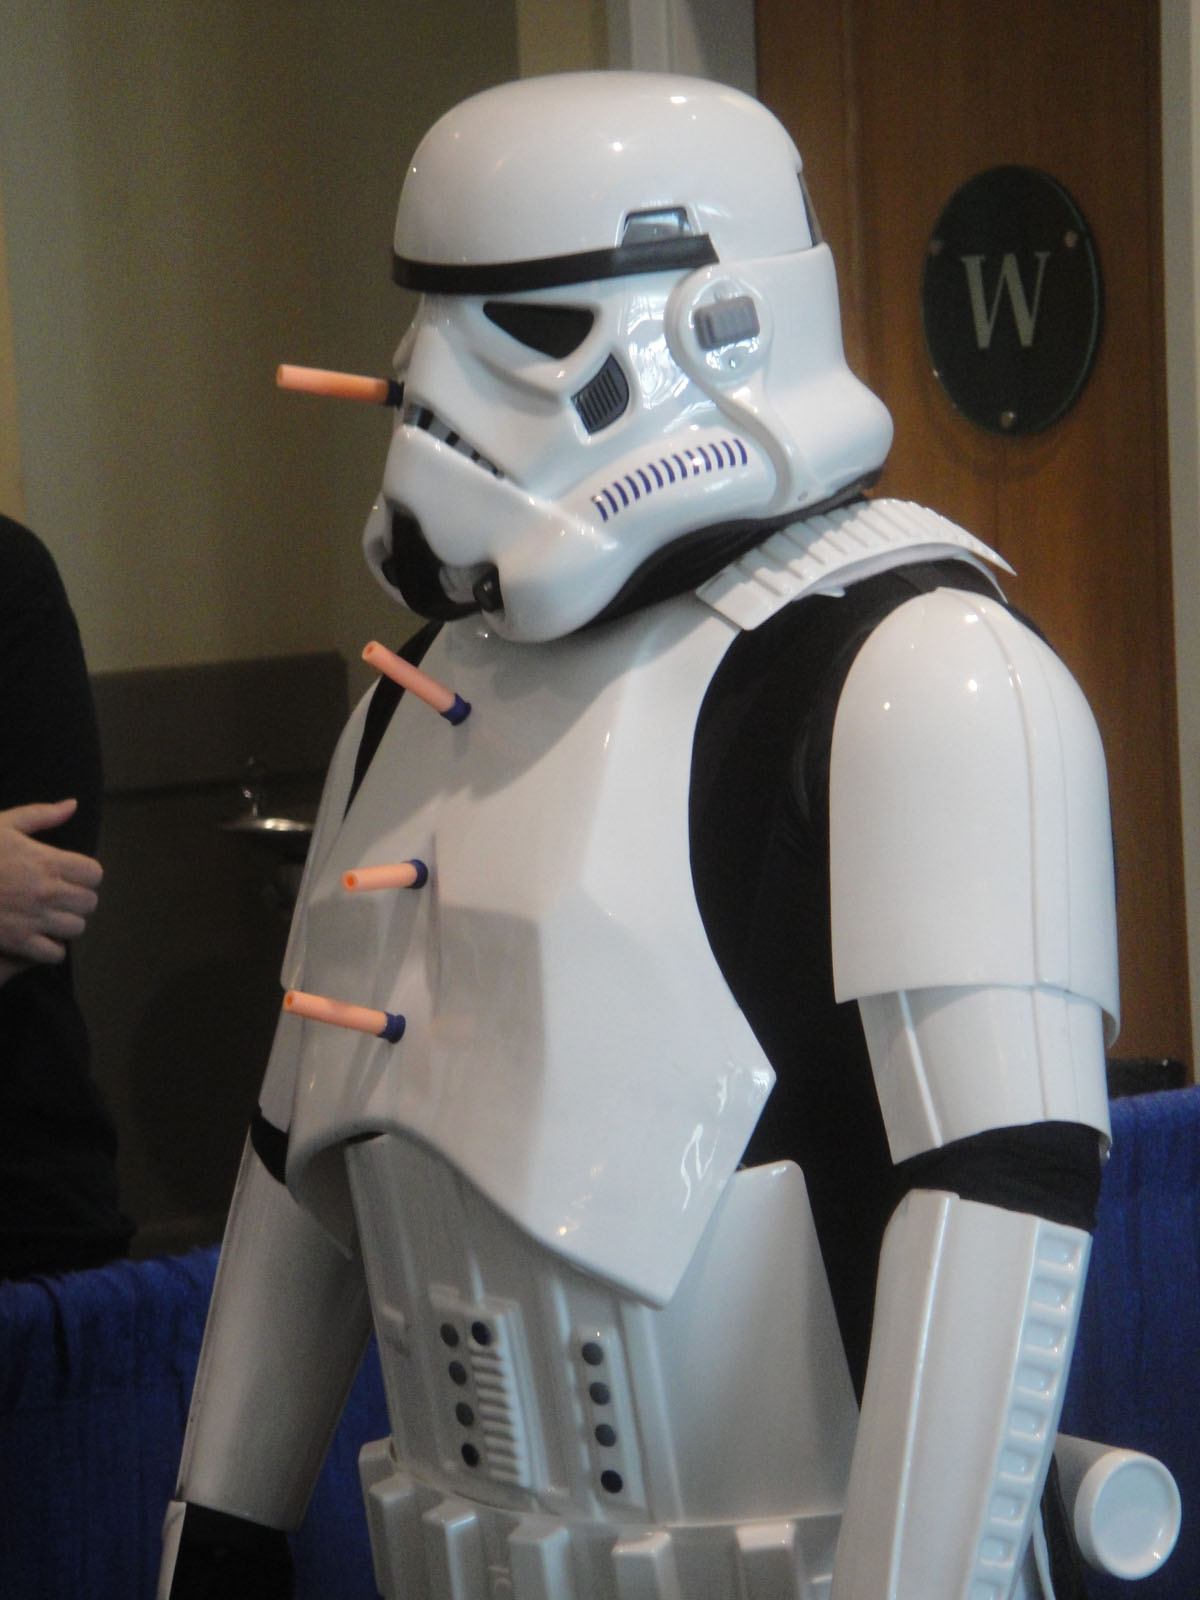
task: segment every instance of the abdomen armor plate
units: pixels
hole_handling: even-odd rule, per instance
[[[381,1349],[394,1438],[364,1451],[363,1470],[379,1584],[384,1594],[470,1600],[513,1595],[516,1600],[670,1600],[684,1594],[691,1600],[820,1600],[830,1579],[857,1415],[798,1168],[789,1163],[739,1172],[729,1185],[670,1305],[655,1309],[569,1266],[530,1241],[441,1159],[406,1138],[386,1135],[351,1146],[348,1161]]]

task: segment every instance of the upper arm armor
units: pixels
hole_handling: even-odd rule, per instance
[[[1080,690],[1055,654],[999,602],[942,588],[901,605],[874,630],[849,671],[835,719],[830,772],[831,903],[834,977],[838,1000],[949,986],[1051,987],[1101,1006],[1115,1034],[1118,1000],[1112,859],[1105,765],[1098,730]]]

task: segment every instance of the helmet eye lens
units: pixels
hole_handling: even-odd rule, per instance
[[[561,358],[573,353],[585,340],[594,322],[593,312],[584,308],[522,302],[491,300],[484,303],[483,310],[488,319],[523,345],[547,356]]]

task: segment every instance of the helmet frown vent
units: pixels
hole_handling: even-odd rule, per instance
[[[736,436],[731,436],[695,446],[686,446],[680,451],[644,463],[592,496],[592,501],[605,523],[633,504],[661,490],[714,471],[722,474],[731,469],[749,467],[750,461],[744,442]]]
[[[572,398],[580,417],[589,434],[595,434],[615,422],[626,410],[629,400],[629,384],[616,358],[610,355],[598,374]]]

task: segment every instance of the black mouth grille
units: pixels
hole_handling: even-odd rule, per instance
[[[498,479],[503,478],[504,474],[492,461],[473,447],[429,408],[415,402],[405,404],[402,414],[402,420],[405,425],[418,428],[452,448],[489,472]]]

